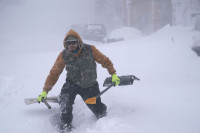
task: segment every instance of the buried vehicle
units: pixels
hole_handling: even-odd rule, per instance
[[[97,41],[103,42],[103,38],[107,35],[107,32],[105,26],[102,24],[79,24],[71,26],[71,28],[78,32],[83,38],[83,39]]]
[[[109,43],[121,41],[126,40],[137,38],[145,35],[140,31],[137,29],[133,27],[124,27],[122,28],[116,29],[111,32],[104,38],[103,42],[105,43]]]

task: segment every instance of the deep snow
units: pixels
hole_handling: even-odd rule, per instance
[[[122,28],[121,28],[114,30],[107,35],[104,39],[105,42],[107,42],[107,41],[112,39],[113,40],[125,40],[134,39],[140,37],[144,35],[142,32],[135,28],[131,27],[124,27]]]
[[[74,116],[73,123],[76,128],[75,133],[120,133],[124,132],[129,133],[200,133],[200,69],[200,58],[190,49],[194,42],[194,36],[200,35],[189,27],[178,26],[174,27],[167,26],[159,31],[151,35],[114,43],[106,44],[102,44],[85,40],[85,42],[96,45],[99,50],[110,58],[114,64],[118,75],[126,75],[133,74],[139,77],[142,81],[135,81],[132,86],[114,87],[102,96],[102,100],[108,107],[108,116],[98,120],[95,120],[93,115],[78,95],[76,99],[73,112]],[[36,52],[13,53],[0,52],[0,106],[0,129],[2,133],[47,133],[54,133],[55,131],[50,123],[50,119],[58,113],[59,106],[51,103],[52,109],[48,110],[44,104],[36,104],[28,106],[24,104],[24,98],[36,97],[41,93],[44,82],[57,56],[62,48],[54,51]],[[65,79],[65,70],[59,80],[48,96],[54,96],[58,95]],[[98,80],[100,85],[100,89],[103,90],[102,84],[105,78],[109,75],[107,70],[98,65]],[[29,44],[34,45],[34,42]]]

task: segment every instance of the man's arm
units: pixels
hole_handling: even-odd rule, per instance
[[[48,93],[50,91],[57,81],[65,66],[65,64],[63,60],[62,53],[62,51],[58,56],[53,66],[50,71],[49,75],[48,75],[44,85],[43,90],[44,91]]]
[[[95,46],[92,46],[92,52],[94,57],[96,61],[97,62],[103,66],[101,67],[107,68],[108,71],[110,75],[112,75],[116,73],[116,71],[113,66],[113,64],[108,57],[107,57],[103,54],[97,49],[96,48]]]

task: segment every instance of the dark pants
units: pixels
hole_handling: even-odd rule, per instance
[[[76,85],[72,82],[68,80],[65,81],[67,82],[63,85],[59,98],[60,109],[61,117],[61,121],[68,124],[72,122],[73,117],[72,113],[74,101],[77,94],[79,94],[82,98],[84,101],[89,98],[94,97],[100,92],[98,82],[97,82],[93,85],[90,87],[86,88],[82,88]],[[106,109],[107,109],[106,105],[101,102],[101,98],[100,97],[96,100],[96,104],[87,104],[87,105],[89,108],[94,114],[97,118],[98,118],[102,117],[106,115]]]

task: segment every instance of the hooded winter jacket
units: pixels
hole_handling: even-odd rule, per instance
[[[107,68],[108,71],[110,75],[113,75],[116,71],[113,66],[113,64],[108,57],[107,57],[100,52],[96,47],[92,45],[84,44],[78,33],[73,30],[70,30],[66,35],[63,42],[65,49],[58,56],[53,66],[50,71],[49,75],[48,75],[44,85],[43,90],[47,92],[47,93],[50,91],[57,81],[64,68],[66,68],[67,72],[67,78],[79,86],[83,88],[89,87],[92,83],[96,81],[96,62],[102,65],[102,67]],[[67,47],[65,42],[68,36],[70,36],[71,35],[77,37],[79,42],[79,50],[77,54],[73,54],[65,47]],[[79,66],[75,64],[83,64],[82,67],[77,67]],[[91,75],[92,78],[88,78],[88,74]],[[89,67],[84,66],[83,65],[88,65]],[[85,55],[87,55],[87,58],[85,58]],[[87,70],[91,69],[89,72]]]

